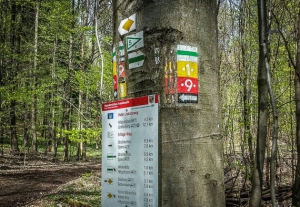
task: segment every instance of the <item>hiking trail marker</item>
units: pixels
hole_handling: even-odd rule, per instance
[[[123,35],[128,33],[136,29],[136,14],[131,15],[130,17],[125,19],[121,21],[119,26],[118,29],[120,35]]]
[[[198,73],[198,49],[199,48],[185,45],[178,45],[177,48],[177,85],[178,99],[178,103],[198,103],[199,78]]]
[[[126,48],[127,52],[128,52],[144,47],[144,42],[143,31],[139,32],[135,34],[126,36]]]
[[[137,52],[133,52],[128,54],[129,65],[129,69],[131,69],[143,66],[143,65],[145,58],[145,54],[138,50]]]

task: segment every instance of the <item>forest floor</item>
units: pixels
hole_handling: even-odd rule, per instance
[[[24,206],[28,207],[47,206],[51,207],[52,206],[60,207],[69,206],[79,207],[98,206],[100,205],[100,176],[101,168],[100,161],[72,162],[52,162],[50,157],[45,156],[41,154],[28,156],[24,155],[0,155],[0,207],[19,207]]]
[[[5,154],[0,156],[0,207],[92,207],[101,205],[101,170],[100,157],[92,158],[85,162],[68,162],[52,161],[52,156],[47,156],[43,154],[30,155],[26,154],[14,155]],[[250,194],[251,184],[247,183],[243,186],[241,171],[236,168],[231,166],[229,172],[225,166],[226,207],[244,206],[248,206]],[[281,159],[277,175],[280,180],[277,184],[276,194],[278,206],[283,207],[291,206],[291,173],[287,170],[291,168]],[[267,207],[271,206],[270,189],[266,187],[263,190],[263,194],[262,198],[263,202],[262,206]],[[231,159],[229,163],[235,163]]]

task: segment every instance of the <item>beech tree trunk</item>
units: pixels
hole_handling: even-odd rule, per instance
[[[220,207],[225,205],[223,170],[223,157],[222,138],[220,134],[220,126],[221,122],[219,92],[219,61],[217,49],[218,42],[217,31],[217,1],[209,1],[205,0],[197,1],[173,0],[152,1],[146,0],[114,0],[114,44],[117,56],[117,66],[120,62],[119,45],[120,40],[126,45],[125,36],[143,31],[144,47],[138,49],[145,54],[145,61],[140,67],[129,69],[129,51],[125,48],[125,63],[126,77],[122,79],[118,76],[118,98],[137,97],[156,93],[160,95],[159,135],[161,143],[161,151],[160,158],[161,170],[160,177],[162,185],[159,206],[168,207],[197,207],[201,206]],[[181,53],[180,46],[196,48],[198,55],[197,60],[198,64],[196,69],[192,64],[185,65],[186,79],[182,82],[177,72],[180,68],[178,58]],[[136,13],[136,30],[124,35],[117,32],[120,22]],[[191,84],[188,69],[197,74],[196,83]],[[185,87],[198,92],[192,94],[179,93]]]
[[[261,205],[261,197],[263,181],[263,173],[265,157],[266,142],[267,132],[268,108],[268,90],[267,67],[265,59],[267,56],[267,50],[266,48],[268,43],[267,36],[267,29],[266,0],[257,0],[258,10],[259,32],[259,52],[258,75],[257,81],[258,83],[258,128],[257,132],[256,153],[254,163],[254,167],[252,177],[252,191],[250,199],[250,207],[257,207]]]

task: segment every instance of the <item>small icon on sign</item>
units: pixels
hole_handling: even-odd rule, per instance
[[[113,185],[113,179],[111,178],[108,179],[103,181],[106,182],[111,185],[112,183]]]
[[[112,167],[108,167],[107,170],[108,173],[112,173],[116,171],[116,169]]]
[[[107,196],[109,199],[114,198],[115,198],[115,195],[111,193],[108,193]]]
[[[110,128],[112,128],[112,125],[109,123]]]
[[[109,160],[113,160],[111,159],[116,158],[116,156],[112,154],[107,154],[107,159]]]
[[[109,145],[108,146],[108,147],[112,147],[112,144],[111,144]]]
[[[149,95],[148,97],[149,103],[152,103],[150,104],[154,103],[154,95]]]
[[[113,119],[114,118],[114,114],[112,113],[108,113],[108,119]]]
[[[114,132],[113,131],[109,131],[107,134],[107,137],[110,138],[114,138]]]

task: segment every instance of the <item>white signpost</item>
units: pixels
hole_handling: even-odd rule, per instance
[[[117,101],[103,104],[102,107],[102,207],[158,207],[158,95],[150,95],[137,98]]]

